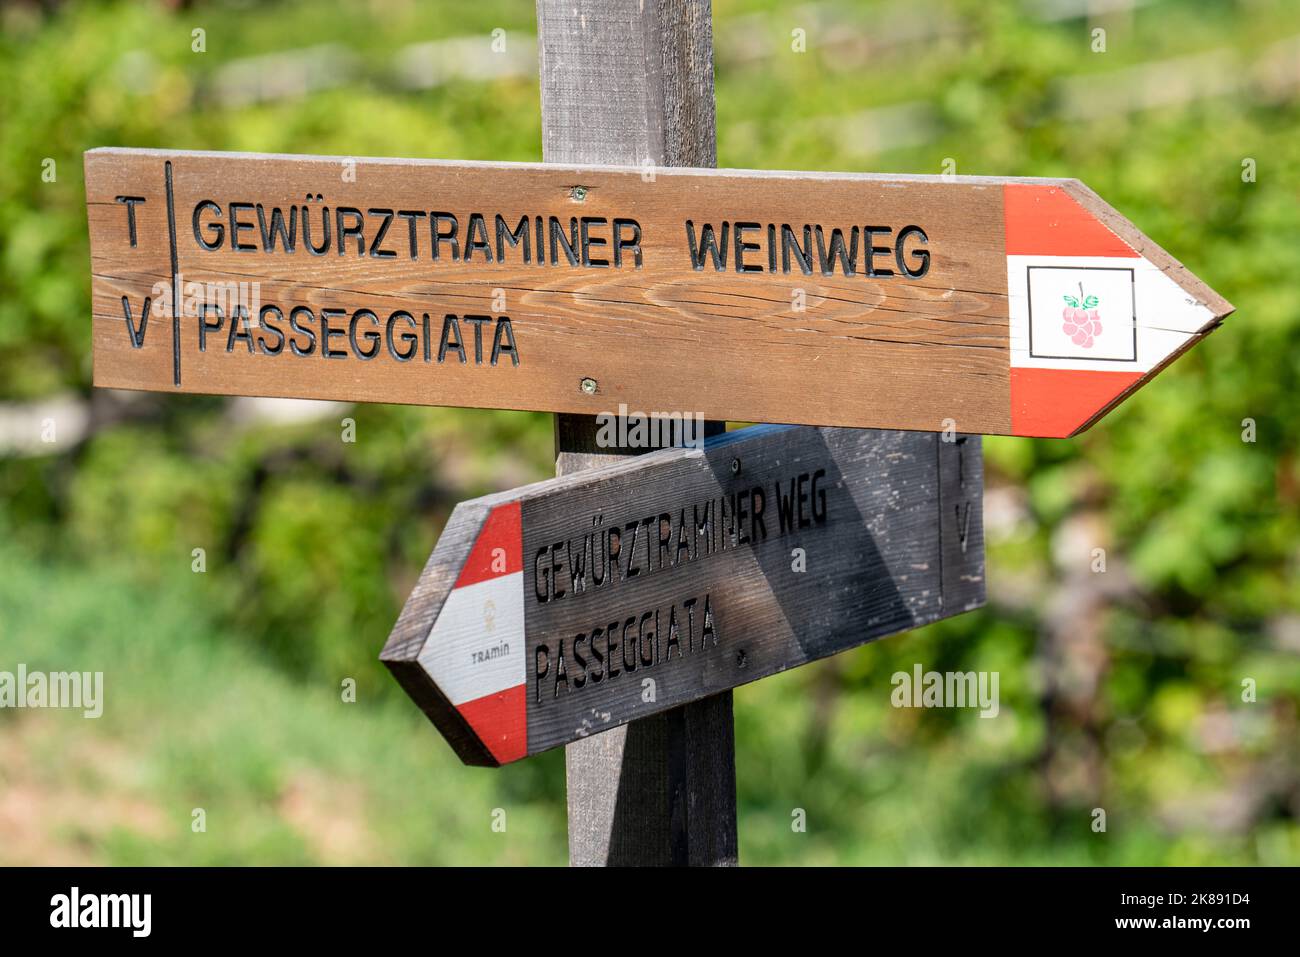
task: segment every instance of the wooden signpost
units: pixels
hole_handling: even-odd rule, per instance
[[[1077,180],[715,170],[710,4],[688,0],[538,0],[544,165],[97,148],[84,158],[92,266],[95,385],[113,388],[555,411],[559,478],[458,505],[382,652],[382,659],[466,763],[495,766],[565,744],[573,863],[736,863],[733,687],[874,639],[975,608],[984,602],[981,433],[1065,437],[1083,430],[1214,328],[1233,308]],[[600,441],[594,416],[624,411],[703,423],[704,446],[635,454],[635,443]],[[725,420],[785,423],[721,434]]]
[[[1064,437],[1082,430],[1218,324],[1232,307],[1078,181],[456,162],[102,149],[85,154],[92,257],[95,384],[117,388],[594,413],[616,407],[699,412],[709,419],[904,429]]]
[[[537,12],[543,159],[556,164],[614,164],[706,168],[717,166],[711,9],[709,3],[674,0],[615,0],[602,6],[599,17],[589,7],[558,0],[537,0]],[[569,856],[573,866],[678,864],[724,866],[738,863],[733,692],[726,690],[572,743],[564,748]],[[637,450],[613,448],[600,441],[598,424],[588,416],[560,414],[555,417],[556,472],[562,476],[617,461],[619,453]],[[707,434],[725,432],[725,422],[706,422]]]
[[[758,426],[710,439],[703,449],[672,449],[458,505],[380,656],[468,764],[504,764],[861,644],[977,607],[983,603],[982,464],[978,438],[869,430]]]

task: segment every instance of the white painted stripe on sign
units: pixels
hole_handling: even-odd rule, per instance
[[[1168,275],[1144,257],[1007,256],[1010,327],[1011,367],[1148,373],[1214,320],[1212,311],[1195,300]]]
[[[452,705],[458,705],[525,683],[523,573],[516,572],[453,589],[449,594],[418,659],[421,665]]]

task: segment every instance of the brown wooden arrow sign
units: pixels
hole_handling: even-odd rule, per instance
[[[669,449],[458,505],[380,656],[466,763],[498,766],[861,644],[980,606],[985,596],[982,521],[982,461],[979,437],[851,429],[757,426],[709,439],[702,449]]]
[[[1084,429],[1214,327],[1233,308],[1078,181],[1058,180],[594,167],[101,149],[84,158],[93,276],[94,384],[117,388],[596,413],[617,408],[703,414],[707,419],[1062,437]]]

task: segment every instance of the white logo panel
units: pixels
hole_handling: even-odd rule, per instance
[[[1209,309],[1193,299],[1153,263],[1141,257],[1007,256],[1011,362],[1014,368],[1047,368],[1103,371],[1148,372],[1182,347],[1214,318]]]
[[[525,679],[523,576],[520,571],[453,589],[448,595],[418,660],[452,705],[458,705],[523,684]]]
[[[1134,269],[1119,267],[1078,267],[1028,266],[1027,271],[1029,318],[1029,354],[1035,358],[1072,358],[1137,362]]]

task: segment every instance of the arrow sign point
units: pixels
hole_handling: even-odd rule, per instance
[[[1012,433],[1019,435],[1065,437],[1079,433],[1216,326],[1233,308],[1080,182],[1067,180],[1049,184],[1015,182],[1003,186],[1011,346],[1010,395]]]
[[[418,665],[499,765],[513,761],[527,754],[527,731],[525,685],[524,601],[520,502],[514,501],[492,507],[476,535],[453,586],[441,606],[418,655]]]
[[[703,450],[671,448],[461,504],[454,510],[380,657],[466,763],[498,766],[870,641],[959,613],[983,603],[982,461],[979,439],[963,437],[952,445],[928,433],[757,426],[708,439]],[[808,567],[791,562],[806,550]]]

